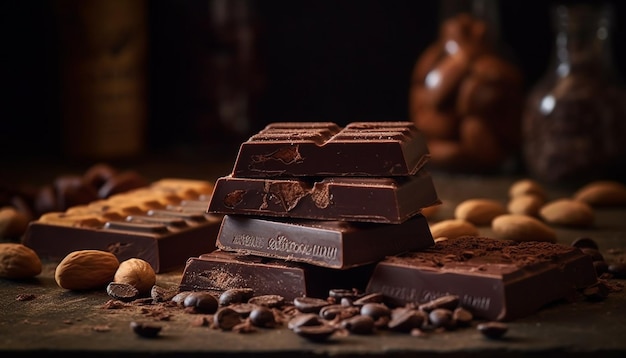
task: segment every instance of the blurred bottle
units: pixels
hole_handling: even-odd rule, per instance
[[[522,73],[514,62],[509,48],[501,41],[497,0],[447,0],[441,2],[441,24],[438,38],[419,57],[413,70],[409,100],[409,111],[411,119],[427,138],[433,167],[449,171],[473,173],[491,173],[516,169],[520,147],[520,112],[523,105],[523,80]]]
[[[260,23],[253,0],[202,0],[185,3],[191,33],[185,53],[189,55],[188,64],[185,74],[189,88],[189,97],[183,102],[188,107],[190,124],[194,131],[193,135],[199,138],[200,146],[237,146],[254,131],[258,112],[257,108],[264,83],[260,54]]]
[[[612,9],[607,5],[590,5],[581,4],[554,7],[553,22],[556,33],[552,61],[547,72],[530,93],[523,120],[524,157],[528,172],[538,179],[552,183],[569,183],[576,185],[593,179],[610,178],[626,178],[626,96],[614,64],[611,51],[610,36],[612,21]]]
[[[60,38],[61,90],[61,103],[64,152],[74,158],[97,160],[123,159],[141,155],[144,149],[148,111],[147,106],[147,9],[145,0],[55,0]]]

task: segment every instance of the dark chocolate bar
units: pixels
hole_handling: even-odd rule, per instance
[[[96,249],[112,252],[121,261],[131,258],[140,258],[150,263],[156,272],[163,272],[182,267],[188,258],[213,250],[221,222],[222,216],[205,214],[213,187],[211,182],[182,179],[162,179],[145,188],[137,189],[84,205],[72,207],[63,212],[53,212],[42,215],[38,220],[31,222],[24,236],[23,243],[35,250],[40,257],[59,260],[72,251],[88,249]]]
[[[421,209],[440,203],[430,174],[421,170],[418,174],[406,177],[337,177],[312,180],[289,178],[264,179],[258,178],[238,178],[231,176],[220,177],[216,182],[213,195],[208,208],[208,213],[221,214],[239,214],[263,216],[299,218],[318,220],[334,220],[387,223],[398,224],[419,213]]]
[[[287,220],[260,218],[232,215],[226,215],[223,220],[216,244],[221,250],[306,263],[331,268],[343,269],[375,262],[389,255],[394,255],[409,251],[423,249],[434,244],[428,223],[423,215],[417,215],[401,224],[388,224],[336,221]]]
[[[559,244],[532,241],[522,242],[469,236],[439,242],[425,250],[388,258],[378,263],[367,287],[367,292],[379,292],[384,294],[386,303],[395,306],[411,303],[423,303],[444,295],[459,295],[462,306],[472,311],[476,317],[492,320],[512,320],[533,313],[548,303],[572,296],[576,290],[596,283],[597,279],[591,258],[576,248]]]
[[[266,177],[339,176],[403,176],[416,174],[429,158],[428,148],[422,135],[412,122],[353,122],[342,128],[332,122],[279,122],[270,124],[265,128],[242,143],[232,173],[233,177]]]
[[[184,269],[179,287],[179,291],[204,291],[221,292],[234,288],[252,288],[255,295],[265,295],[269,294],[282,296],[287,300],[292,300],[297,297],[305,296],[327,298],[330,290],[338,288],[354,288],[363,291],[371,274],[374,264],[360,266],[343,270],[334,269],[300,263],[272,259],[248,255],[240,255],[235,253],[218,250],[196,257],[189,258]]]

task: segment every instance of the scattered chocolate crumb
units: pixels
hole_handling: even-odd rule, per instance
[[[109,300],[101,306],[101,308],[106,309],[120,309],[128,307],[130,307],[130,305],[121,301],[112,299],[110,300]]]
[[[16,296],[16,301],[29,301],[34,299],[37,297],[33,294],[20,294]]]
[[[111,330],[110,326],[106,325],[97,325],[92,327],[92,330],[96,332],[108,332]]]

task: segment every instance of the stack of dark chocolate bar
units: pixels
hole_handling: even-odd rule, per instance
[[[208,290],[223,291],[230,288],[246,287],[253,288],[257,294],[279,294],[289,299],[301,296],[327,295],[330,288],[365,288],[376,263],[387,256],[424,249],[434,244],[427,221],[421,213],[423,208],[440,203],[432,178],[424,166],[430,157],[423,137],[411,122],[353,122],[342,128],[331,122],[285,123],[270,124],[241,145],[232,174],[217,179],[207,213],[224,215],[216,243],[217,251],[188,259],[180,286],[181,290]]]

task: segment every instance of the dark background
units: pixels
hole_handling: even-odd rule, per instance
[[[440,1],[380,0],[363,1],[345,0],[315,0],[275,1],[250,1],[257,20],[251,23],[257,31],[258,69],[263,79],[262,89],[256,96],[258,105],[252,117],[254,130],[271,121],[332,121],[343,124],[354,121],[406,120],[409,79],[413,65],[421,53],[436,38],[440,19]],[[62,155],[60,131],[62,112],[59,103],[59,50],[52,2],[48,0],[10,0],[0,2],[0,45],[2,49],[0,83],[3,89],[0,104],[0,160],[21,155]],[[189,42],[209,36],[202,24],[204,15],[208,16],[208,0],[196,1],[153,0],[148,2],[149,32],[149,95],[148,150],[153,152],[173,149],[182,146],[207,145],[211,138],[196,130],[198,118],[189,102],[198,88],[189,72],[189,60],[198,54],[189,51]],[[500,32],[503,40],[511,49],[526,78],[526,87],[530,88],[546,71],[553,43],[549,12],[555,1],[508,0],[499,2]],[[613,57],[618,68],[623,74],[626,70],[625,1],[614,1]]]

